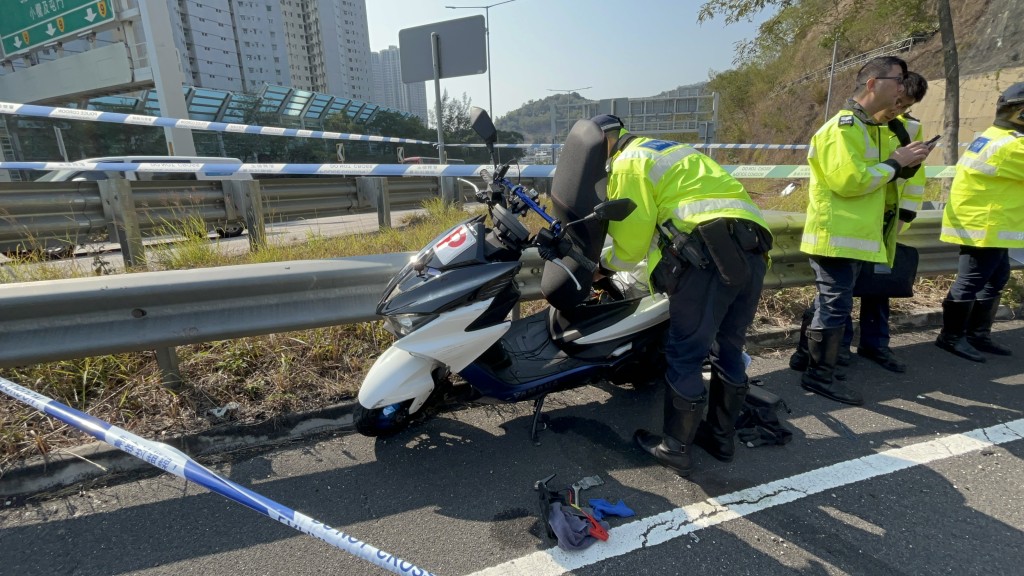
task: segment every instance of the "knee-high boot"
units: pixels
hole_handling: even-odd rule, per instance
[[[860,393],[834,378],[837,358],[844,330],[843,326],[818,330],[814,329],[808,329],[809,366],[801,378],[801,386],[805,389],[846,404],[857,405],[863,404],[863,399]]]
[[[935,342],[936,346],[963,358],[976,362],[984,362],[987,360],[968,341],[966,337],[968,322],[971,316],[975,301],[966,301],[952,300],[948,298],[942,302],[943,312],[943,327]]]
[[[1002,356],[1012,356],[1011,350],[991,340],[991,330],[1000,302],[1000,296],[995,298],[975,301],[968,320],[966,332],[966,339],[976,350]]]
[[[797,349],[791,356],[789,361],[789,365],[791,369],[802,372],[807,369],[809,361],[809,356],[807,338],[807,332],[814,315],[814,309],[811,307],[806,309],[802,315],[801,320],[800,334]],[[836,364],[841,367],[849,366],[851,358],[849,348],[840,346]],[[834,375],[835,379],[845,380],[845,373],[837,370]]]
[[[643,429],[637,430],[634,435],[635,442],[662,465],[684,477],[689,475],[692,470],[691,449],[697,429],[707,403],[707,396],[702,394],[700,398],[692,399],[686,398],[678,394],[666,383],[664,407],[664,436],[659,436]]]
[[[725,462],[732,462],[735,452],[735,423],[750,387],[746,382],[736,383],[723,379],[716,370],[712,370],[708,399],[708,412],[705,420],[699,424],[694,443],[702,448],[716,459]]]
[[[813,308],[808,308],[802,313],[798,345],[796,351],[790,356],[789,365],[791,369],[802,372],[807,368],[809,359],[807,339],[807,331],[813,318],[814,311]]]

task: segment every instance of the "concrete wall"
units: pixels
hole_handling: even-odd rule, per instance
[[[1024,81],[1024,66],[961,77],[960,90],[960,122],[959,143],[967,143],[990,126],[994,117],[996,99],[1004,90],[1015,83]],[[941,133],[944,110],[945,80],[930,80],[928,92],[924,100],[912,108],[911,114],[923,121],[925,138]],[[929,159],[928,164],[941,163],[941,151],[935,151]]]

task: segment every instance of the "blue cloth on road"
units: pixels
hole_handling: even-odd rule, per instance
[[[593,516],[598,520],[602,520],[605,515],[624,517],[630,517],[635,515],[635,512],[631,509],[620,499],[617,504],[612,504],[604,499],[589,499],[588,502],[593,511]]]

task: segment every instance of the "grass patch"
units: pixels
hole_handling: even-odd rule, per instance
[[[183,386],[171,392],[161,384],[155,353],[147,352],[94,357],[0,370],[2,376],[146,438],[160,439],[210,429],[225,423],[258,423],[292,413],[330,405],[353,397],[370,365],[394,340],[380,322],[373,322],[177,347]],[[218,252],[201,220],[165,232],[184,238],[170,250],[159,248],[149,250],[148,269],[178,269],[304,259],[317,259],[418,250],[442,231],[473,214],[438,201],[425,203],[425,212],[410,219],[400,227],[373,233],[330,238],[311,231],[300,245],[267,245],[257,252],[228,257]],[[0,406],[0,472],[31,456],[47,455],[93,439],[78,431],[3,395]],[[813,286],[764,291],[752,330],[764,330],[795,325],[815,294]],[[895,315],[939,307],[953,276],[917,279],[915,298],[892,300]],[[1024,272],[1014,272],[1004,294],[1004,302],[1018,310],[1024,297]],[[45,272],[30,279],[69,278],[67,269],[52,261],[35,261]],[[798,212],[801,190],[788,197],[770,198],[782,209]],[[546,308],[544,301],[523,302],[524,316]],[[544,224],[539,216],[531,215],[525,222],[533,232]],[[210,415],[210,409],[237,406],[220,419]],[[769,196],[779,194],[766,192],[754,197],[765,207]],[[7,267],[26,271],[34,269],[27,263]]]

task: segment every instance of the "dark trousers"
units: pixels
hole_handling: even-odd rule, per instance
[[[850,325],[846,331],[852,335],[852,325],[851,316],[853,304],[853,287],[864,262],[845,258],[811,256],[810,264],[815,274],[817,294],[814,300],[814,316],[810,325],[811,329],[820,330]]]
[[[725,380],[738,383],[746,381],[745,366],[742,355],[746,331],[754,318],[762,289],[766,267],[764,256],[760,254],[746,253],[751,276],[750,281],[743,286],[724,286],[713,263],[705,269],[690,267],[683,274],[676,289],[670,296],[670,325],[666,353],[667,368],[666,379],[677,394],[695,400],[705,392],[701,371],[702,362],[710,355],[711,364]]]
[[[873,297],[861,297],[860,308],[860,338],[858,346],[877,349],[887,347],[890,341],[889,321],[890,313],[890,303],[888,297]],[[848,317],[846,324],[846,329],[842,342],[844,349],[848,349],[852,343],[853,335],[853,324],[852,317]]]
[[[961,246],[960,251],[957,276],[949,291],[948,297],[953,300],[961,301],[987,300],[996,298],[1008,281],[1010,274],[1010,268],[1007,248],[986,248],[966,246]]]

